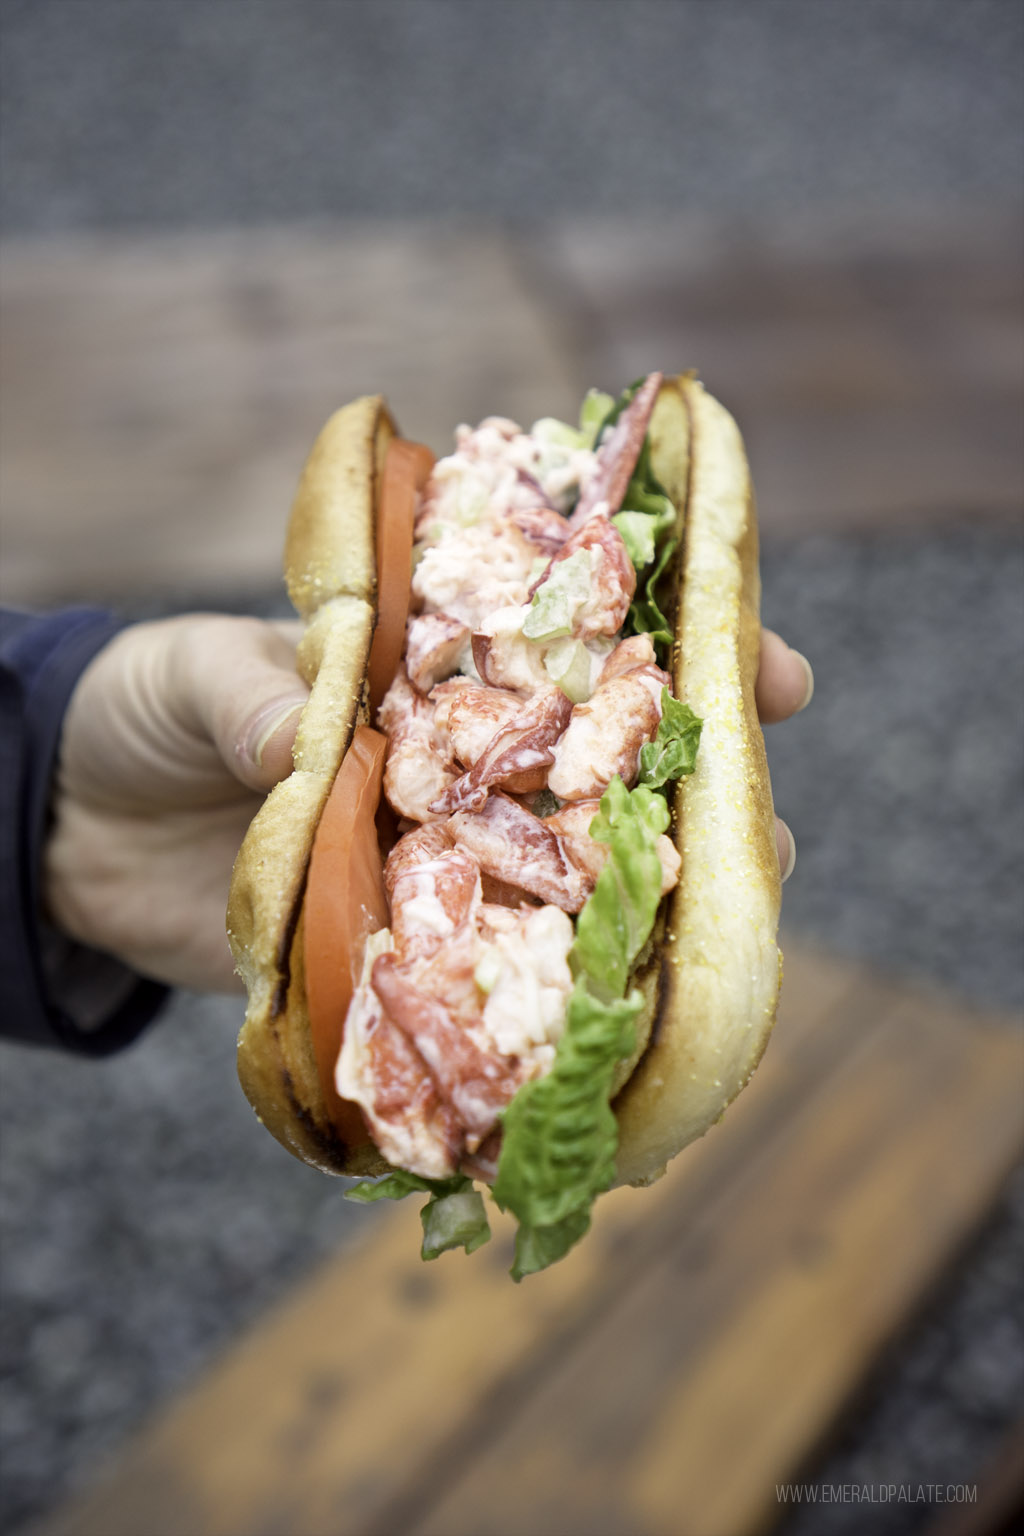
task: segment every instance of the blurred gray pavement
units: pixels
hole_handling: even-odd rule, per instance
[[[151,3],[147,0],[4,0],[2,158],[6,228],[23,231],[150,225],[211,225],[338,217],[472,215],[518,222],[568,213],[677,212],[760,218],[852,208],[918,210],[1015,202],[1024,168],[1019,138],[1021,11],[1003,0],[770,0],[314,0]]]

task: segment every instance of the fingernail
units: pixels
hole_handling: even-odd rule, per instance
[[[257,768],[261,768],[263,755],[269,742],[288,720],[301,712],[306,702],[306,696],[294,699],[273,701],[258,713],[250,725],[245,742],[244,753]]]
[[[788,856],[784,867],[781,872],[781,882],[785,883],[794,872],[797,856],[795,839],[788,825],[783,822],[781,825],[786,832],[788,843]]]
[[[806,690],[801,702],[798,704],[796,712],[800,712],[806,708],[813,698],[815,682],[812,668],[806,657],[801,653],[791,648],[793,654],[801,664],[806,674]]]

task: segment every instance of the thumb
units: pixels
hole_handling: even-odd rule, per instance
[[[206,728],[223,763],[239,781],[255,791],[266,792],[292,771],[292,750],[302,710],[310,692],[296,670],[294,633],[298,626],[277,625],[247,618],[205,617],[195,621],[204,631],[192,653],[202,655],[207,682],[198,684],[195,697]]]
[[[253,789],[268,790],[290,773],[293,766],[292,751],[302,711],[308,696],[308,692],[300,697],[287,694],[270,699],[254,714],[243,722],[235,746],[235,762],[231,765],[241,781]]]

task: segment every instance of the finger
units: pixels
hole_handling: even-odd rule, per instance
[[[268,790],[287,776],[293,768],[292,752],[307,694],[298,698],[291,696],[274,698],[242,726],[240,737],[236,744],[235,767],[240,780],[252,788]]]
[[[294,641],[273,624],[251,619],[205,617],[193,619],[185,635],[186,684],[192,695],[188,702],[211,739],[224,765],[241,783],[254,790],[267,791],[292,771],[291,753],[301,713],[310,691],[295,670]]]
[[[796,863],[796,845],[794,836],[788,825],[779,818],[776,818],[776,841],[782,882],[785,883],[793,873]]]
[[[276,632],[288,641],[294,651],[302,637],[306,627],[303,621],[297,617],[293,619],[280,619],[269,621]]]
[[[760,719],[764,724],[777,723],[786,719],[803,709],[810,703],[814,690],[813,673],[809,663],[802,654],[788,646],[778,634],[768,629],[762,629],[759,669],[756,687],[756,702]]]

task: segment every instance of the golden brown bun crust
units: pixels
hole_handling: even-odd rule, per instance
[[[672,496],[678,495],[681,472],[689,479],[684,537],[681,608],[677,616],[673,691],[705,721],[695,773],[677,784],[674,838],[683,857],[679,884],[670,899],[650,1044],[614,1104],[620,1127],[619,1182],[646,1182],[658,1175],[672,1156],[712,1125],[747,1082],[763,1052],[775,1018],[780,976],[776,935],[781,893],[770,783],[754,697],[760,646],[758,543],[753,493],[740,435],[730,415],[690,377],[667,381],[652,428],[652,465]],[[689,419],[688,468],[682,471],[673,419],[682,432],[682,410]]]
[[[341,595],[357,595],[373,603],[376,595],[376,556],[373,521],[377,487],[388,445],[396,430],[381,397],[368,395],[337,411],[322,428],[304,466],[289,520],[284,555],[285,577],[290,599],[301,616],[308,619],[331,598]]]
[[[366,397],[334,414],[316,441],[298,488],[286,541],[285,570],[289,591],[308,624],[297,655],[299,668],[312,690],[296,738],[293,773],[269,794],[247,833],[234,867],[228,907],[228,933],[236,963],[249,995],[237,1056],[240,1081],[257,1114],[275,1137],[295,1155],[329,1172],[372,1173],[386,1166],[374,1148],[346,1144],[327,1113],[314,1058],[305,997],[301,913],[308,864],[318,820],[356,724],[365,716],[365,677],[375,618],[375,502],[380,467],[395,429],[381,397]]]

